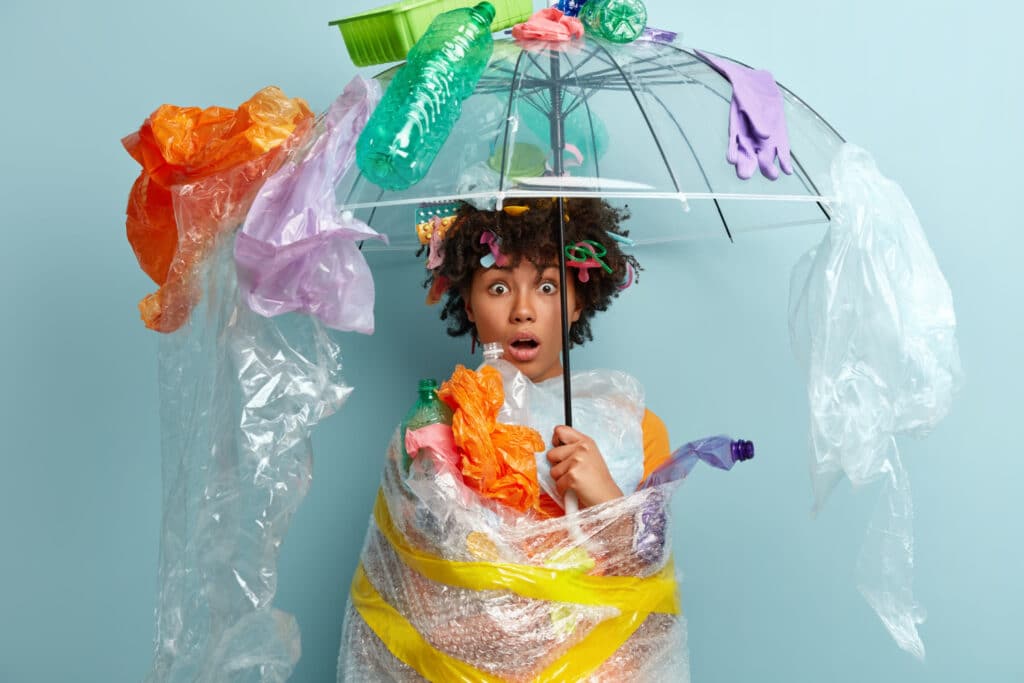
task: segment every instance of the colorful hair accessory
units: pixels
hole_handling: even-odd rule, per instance
[[[627,272],[627,276],[624,282],[617,287],[619,291],[625,290],[630,287],[633,283],[635,274],[634,269],[631,263],[627,262],[626,265]]]
[[[481,266],[488,268],[496,266],[501,267],[508,265],[508,258],[500,252],[501,241],[493,231],[488,231],[481,233],[480,243],[489,245],[490,253],[481,257],[480,262]]]
[[[442,275],[438,275],[433,278],[425,303],[429,306],[439,303],[441,299],[450,286],[450,279]]]
[[[442,225],[442,219],[435,215],[430,221],[434,223],[429,242],[429,252],[426,266],[428,270],[433,270],[442,266],[444,262],[444,251],[442,245],[443,237],[446,231]]]
[[[624,235],[619,234],[609,230],[605,232],[607,232],[608,236],[612,238],[616,242],[625,246],[631,247],[635,246],[635,241]]]
[[[572,245],[566,245],[564,251],[567,258],[566,267],[578,268],[578,278],[581,283],[589,282],[589,269],[600,267],[610,274],[614,271],[602,259],[607,253],[607,249],[597,241],[591,240],[584,240]]]
[[[564,147],[564,153],[569,153],[572,157],[574,163],[569,163],[568,167],[575,167],[582,166],[584,161],[584,156],[577,146],[567,142]]]
[[[509,205],[502,208],[505,214],[513,217],[517,217],[529,211],[530,207],[527,205]]]
[[[416,230],[418,238],[421,244],[426,245],[430,243],[431,238],[435,231],[439,231],[442,239],[455,222],[458,213],[463,205],[461,201],[442,203],[426,203],[419,206],[416,211]]]

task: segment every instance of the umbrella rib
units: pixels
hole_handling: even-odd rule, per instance
[[[570,109],[573,110],[578,109],[581,105],[585,107],[589,124],[594,163],[595,175],[600,178],[599,156],[597,150],[597,144],[592,111],[589,105],[589,93],[583,93]],[[591,55],[578,66],[574,66],[569,56],[566,56],[566,60],[573,69],[576,70],[584,65],[589,59],[593,58],[593,52]]]
[[[574,67],[574,72],[578,72],[579,69],[581,69],[594,59],[599,57],[597,50],[590,50],[587,54],[586,58]],[[569,54],[565,52],[566,56],[566,61],[571,63],[569,59]]]
[[[686,66],[696,62],[696,59],[680,65],[668,64],[660,62],[661,55],[651,55],[653,56],[642,58],[630,63],[630,73],[634,76],[646,76],[647,74],[663,72],[667,69],[675,70],[679,66]],[[609,59],[599,58],[607,67],[607,68],[590,72],[587,76],[598,80],[606,77],[609,75],[621,70],[608,52]],[[635,68],[636,65],[645,65],[649,65],[642,68]],[[674,82],[667,82],[666,84],[677,84]]]
[[[661,105],[683,139],[696,163],[699,171],[708,189],[709,193],[713,193],[714,191],[703,165],[692,144],[685,130],[672,113],[661,97],[651,92],[651,96],[657,103]],[[717,198],[713,198],[713,201],[722,223],[730,242],[734,241],[727,221]]]
[[[516,84],[522,58],[526,51],[521,51],[517,59],[510,83],[508,101],[506,109],[506,120],[504,128],[504,134],[501,161],[501,167],[499,175],[498,190],[500,192],[504,191],[505,177],[505,171],[510,161],[508,156],[509,152],[509,121],[511,120],[514,97],[517,89]]]
[[[630,83],[621,67],[614,60],[604,47],[601,46],[612,62],[617,68],[632,95],[637,107],[641,114],[655,143],[666,169],[668,172],[676,192],[680,194],[680,187],[674,171],[668,160],[664,149],[654,130],[646,111],[642,105],[636,91]]]
[[[812,191],[814,195],[822,196],[819,190],[796,156],[791,149],[790,154],[791,159],[800,172],[797,177],[803,182],[806,176],[805,190]],[[815,202],[824,215],[827,221],[831,221],[831,216],[821,201]],[[806,186],[810,183],[810,189]]]

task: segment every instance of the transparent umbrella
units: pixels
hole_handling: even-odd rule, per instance
[[[725,159],[731,87],[727,80],[690,51],[665,42],[642,41],[621,45],[586,38],[570,43],[522,43],[505,38],[496,41],[493,57],[472,95],[463,104],[463,113],[423,181],[399,191],[383,190],[353,168],[336,187],[340,206],[390,236],[390,248],[416,248],[415,234],[384,221],[379,212],[384,207],[453,200],[501,204],[508,199],[543,196],[598,197],[629,202],[632,210],[655,208],[660,219],[645,222],[634,232],[639,244],[722,235],[785,225],[823,223],[829,219],[820,189],[835,151],[843,140],[839,134],[798,97],[781,87],[793,153],[794,174],[771,181],[759,176],[742,181]],[[387,83],[395,68],[377,77]]]
[[[464,101],[462,114],[423,180],[403,190],[387,190],[376,185],[353,166],[336,187],[340,208],[389,236],[388,246],[366,244],[365,251],[418,249],[421,244],[412,228],[412,205],[460,200],[499,209],[505,201],[528,197],[598,197],[630,205],[631,237],[639,246],[693,238],[733,237],[745,231],[804,224],[826,224],[830,218],[823,193],[832,157],[844,139],[800,98],[782,87],[795,173],[772,181],[759,176],[742,181],[726,159],[732,89],[727,80],[689,50],[665,42],[641,41],[620,45],[585,38],[569,43],[496,41],[493,55],[473,94]],[[566,424],[572,424],[568,323],[563,291],[563,369]],[[387,83],[397,67],[377,77]],[[566,278],[562,255],[562,280]]]

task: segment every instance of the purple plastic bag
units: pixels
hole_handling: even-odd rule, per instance
[[[355,142],[381,96],[378,83],[356,76],[332,105],[317,128],[318,133],[303,158],[286,164],[263,185],[235,242],[235,257],[240,291],[251,310],[268,317],[296,310],[314,316],[331,329],[373,333],[374,286],[370,270],[356,242],[368,239],[387,239],[348,213],[338,216],[334,185],[353,163]]]

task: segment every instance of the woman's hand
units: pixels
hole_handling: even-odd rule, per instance
[[[576,493],[581,508],[585,508],[624,496],[612,478],[602,455],[594,440],[582,433],[568,426],[562,425],[555,428],[552,442],[556,446],[548,452],[547,457],[552,466],[550,473],[555,482],[559,494],[563,496],[569,489]]]

